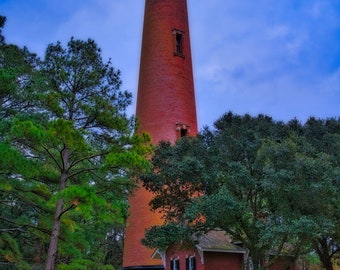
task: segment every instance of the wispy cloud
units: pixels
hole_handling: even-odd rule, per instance
[[[209,13],[209,7],[205,14],[205,19],[201,22],[196,18],[193,23],[194,33],[201,35],[193,39],[201,46],[197,45],[195,57],[199,59],[196,66],[198,98],[199,107],[207,103],[218,104],[214,109],[220,106],[225,111],[230,109],[236,112],[265,113],[272,115],[276,118],[286,120],[295,116],[304,120],[310,115],[327,116],[326,110],[330,112],[329,116],[340,115],[340,110],[333,104],[337,101],[340,106],[340,89],[338,67],[340,66],[339,27],[335,14],[340,18],[340,1],[330,1],[330,5],[323,1],[303,0],[297,1],[244,1],[240,4],[230,1],[217,10],[220,1],[215,1],[209,6],[214,13]],[[214,114],[211,112],[201,117],[206,124],[213,121]],[[334,109],[327,109],[326,103],[332,104]],[[214,23],[204,24],[208,21],[214,21]],[[196,8],[202,10],[196,3]],[[204,5],[200,1],[198,5]],[[329,13],[331,18],[327,17]]]
[[[303,121],[310,115],[323,117],[340,115],[340,0],[257,0],[232,1],[218,0],[187,0],[188,2],[197,104],[200,126],[210,125],[226,111],[231,110],[237,113],[266,113],[277,119],[287,120],[295,116]],[[65,42],[72,36],[79,38],[93,38],[102,49],[103,55],[106,59],[110,57],[114,65],[122,70],[123,87],[132,91],[136,98],[143,17],[144,0],[48,0],[2,0],[0,4],[0,10],[8,16],[8,24],[4,32],[9,41],[21,45],[25,44],[33,51],[40,53],[44,51],[48,43],[60,40]],[[135,108],[130,108],[131,114]]]

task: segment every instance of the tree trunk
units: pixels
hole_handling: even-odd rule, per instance
[[[55,268],[55,261],[57,253],[57,248],[58,240],[60,229],[61,215],[63,207],[63,200],[59,200],[57,203],[56,211],[55,213],[54,222],[51,234],[49,248],[47,256],[46,266],[45,270],[54,270]]]
[[[262,260],[261,260],[259,255],[258,254],[254,254],[254,252],[249,254],[251,256],[248,259],[248,264],[247,268],[249,269],[256,270],[261,270],[263,269],[262,264]]]
[[[60,231],[61,217],[63,213],[63,209],[64,203],[63,199],[61,199],[57,202],[53,226],[51,234],[49,247],[46,261],[46,265],[45,270],[54,270],[55,268],[55,262],[57,255],[57,250],[59,233]],[[68,173],[67,175],[68,170],[69,150],[66,146],[61,153],[63,167],[61,173],[59,192],[65,189],[66,188],[66,184]]]
[[[321,237],[323,238],[319,238],[316,242],[315,240],[315,245],[316,251],[323,266],[326,270],[333,270],[332,257],[329,253],[329,249],[326,237]]]

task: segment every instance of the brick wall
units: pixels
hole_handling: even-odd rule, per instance
[[[195,99],[193,79],[189,31],[186,0],[146,0],[145,7],[142,46],[137,103],[136,114],[139,120],[140,126],[139,131],[144,131],[150,134],[155,144],[162,140],[175,141],[179,133],[176,124],[182,123],[188,126],[189,131],[188,136],[197,134],[197,125]],[[150,213],[148,203],[152,197],[145,189],[141,188],[129,199],[130,209],[130,216],[127,222],[126,233],[123,256],[123,267],[133,266],[154,265],[162,264],[160,260],[152,260],[151,255],[153,251],[143,246],[140,241],[144,236],[144,229],[161,222],[159,214]],[[173,30],[180,30],[182,34],[183,55],[175,55],[176,41]]]
[[[196,248],[188,249],[183,248],[178,246],[173,246],[168,249],[166,253],[166,259],[167,257],[166,266],[166,270],[170,270],[170,263],[171,259],[175,259],[178,258],[180,262],[180,270],[186,270],[186,258],[190,256],[195,256],[196,260],[196,270],[238,270],[242,269],[243,261],[243,254],[238,253],[216,252],[204,252],[204,264],[202,264],[200,256]]]

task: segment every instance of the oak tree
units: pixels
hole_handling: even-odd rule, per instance
[[[310,252],[316,239],[327,235],[326,239],[330,243],[336,238],[334,233],[339,227],[337,214],[338,210],[337,201],[339,172],[337,148],[339,141],[338,135],[334,130],[338,129],[336,122],[329,120],[333,128],[332,132],[321,128],[327,145],[333,150],[333,154],[328,153],[324,148],[315,146],[316,142],[320,144],[320,138],[307,127],[310,122],[303,126],[295,119],[287,123],[276,121],[267,116],[261,115],[256,117],[235,115],[229,112],[216,121],[213,129],[206,128],[195,138],[186,138],[171,145],[163,142],[158,147],[152,160],[153,170],[142,177],[144,184],[155,196],[150,205],[157,211],[162,210],[165,215],[165,225],[152,227],[147,233],[143,243],[151,247],[165,248],[179,239],[189,238],[193,232],[204,232],[216,229],[224,230],[235,241],[240,241],[250,251],[251,261],[255,269],[266,268],[273,264],[280,256],[289,255],[292,264],[299,255]],[[325,201],[325,193],[329,199]]]

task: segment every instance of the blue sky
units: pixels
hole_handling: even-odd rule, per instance
[[[188,0],[191,42],[194,72],[197,109],[199,126],[210,125],[228,110],[238,114],[249,113],[254,116],[260,113],[269,115],[278,120],[286,121],[295,117],[303,122],[311,115],[322,118],[340,117],[340,0]],[[102,50],[104,59],[111,58],[114,66],[122,70],[123,89],[130,90],[136,98],[144,6],[144,0],[0,0],[0,14],[8,17],[4,32],[7,42],[27,47],[41,56],[49,43],[60,41],[64,44],[73,36],[82,39],[93,38]],[[135,103],[130,109],[130,113],[134,112]]]

